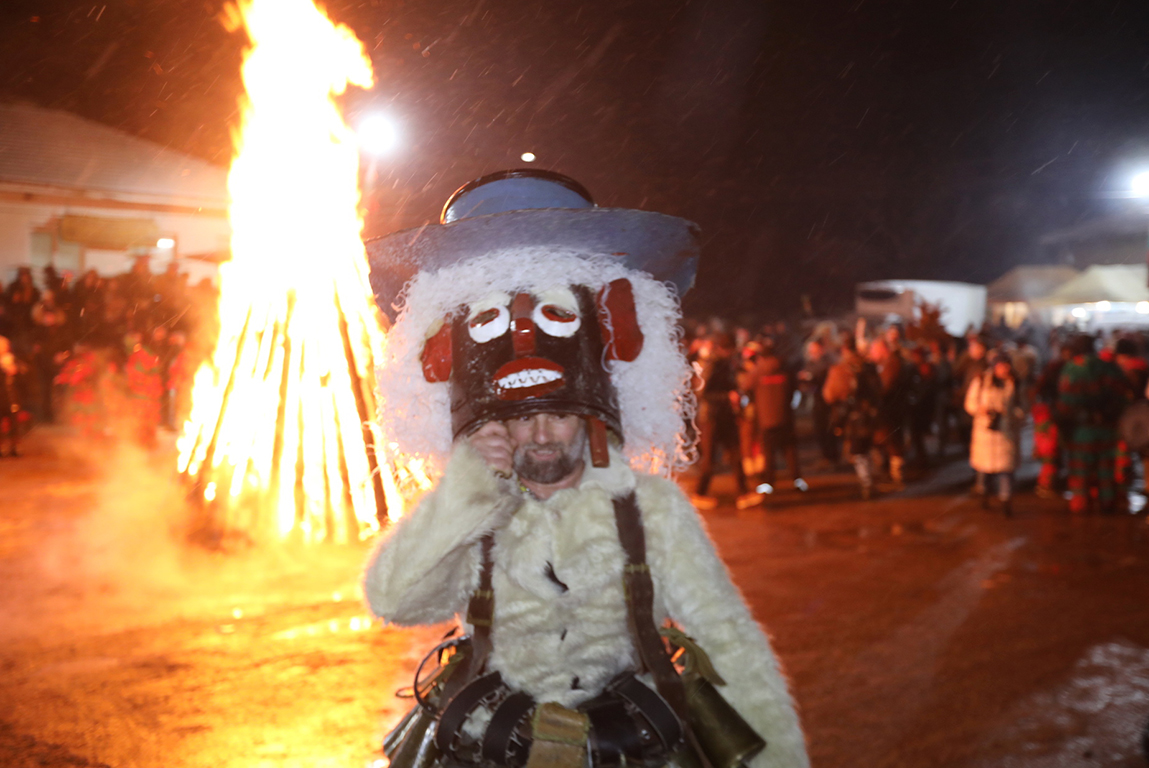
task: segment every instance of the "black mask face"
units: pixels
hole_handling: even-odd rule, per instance
[[[592,457],[597,467],[608,461],[606,427],[623,440],[618,401],[608,366],[615,361],[633,362],[641,352],[644,338],[638,323],[633,287],[628,279],[620,278],[604,286],[596,295],[586,286],[563,286],[534,294],[494,294],[486,299],[457,309],[429,331],[421,356],[424,377],[427,381],[449,383],[453,437],[469,434],[486,422],[540,413],[566,413],[588,417]]]
[[[604,345],[594,296],[584,285],[547,291],[542,296],[520,293],[512,298],[502,295],[461,309],[450,318],[451,361],[450,392],[453,431],[456,437],[469,433],[490,419],[502,420],[541,412],[568,413],[599,418],[617,434],[621,435],[618,399],[605,364]]]

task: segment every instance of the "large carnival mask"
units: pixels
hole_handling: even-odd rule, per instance
[[[468,435],[490,419],[502,420],[543,412],[576,414],[587,418],[593,444],[605,452],[605,426],[622,439],[618,397],[609,375],[612,361],[633,361],[642,350],[643,336],[637,322],[632,285],[627,279],[618,279],[596,293],[586,286],[563,286],[536,293],[497,293],[458,309],[430,330],[421,356],[425,380],[449,383],[453,436]]]

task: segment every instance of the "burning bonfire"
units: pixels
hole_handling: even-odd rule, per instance
[[[383,342],[382,322],[370,290],[359,215],[358,152],[352,131],[344,122],[333,99],[351,85],[367,88],[373,83],[371,64],[353,31],[333,23],[308,0],[241,0],[231,15],[237,28],[242,24],[250,39],[242,70],[246,94],[229,179],[232,260],[220,268],[220,336],[212,358],[195,374],[191,413],[180,438],[178,467],[204,510],[203,528],[213,534],[257,540],[356,541],[378,530],[387,513],[387,496],[395,493],[390,473],[378,471],[371,420],[375,413],[374,364]]]

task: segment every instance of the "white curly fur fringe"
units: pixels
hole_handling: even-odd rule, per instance
[[[441,473],[452,446],[447,383],[427,383],[422,374],[421,355],[427,331],[438,320],[465,304],[483,299],[494,291],[538,293],[562,285],[585,285],[596,291],[614,279],[629,278],[634,290],[638,321],[645,338],[642,350],[636,361],[612,363],[611,374],[619,399],[625,441],[624,452],[633,469],[669,476],[693,461],[693,448],[686,438],[686,425],[694,419],[696,406],[691,384],[691,370],[682,351],[679,302],[673,288],[640,271],[628,269],[611,256],[539,247],[498,251],[432,272],[421,272],[408,284],[400,298],[397,320],[387,333],[384,351],[376,371],[379,394],[378,426],[383,450],[390,465],[420,458],[432,480]],[[401,492],[414,491],[400,486]]]

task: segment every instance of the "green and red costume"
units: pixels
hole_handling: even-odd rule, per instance
[[[1053,410],[1050,404],[1040,401],[1033,404],[1032,411],[1034,430],[1033,457],[1041,463],[1037,483],[1039,487],[1051,491],[1055,490],[1059,469],[1061,448],[1057,425],[1053,417]]]
[[[151,448],[155,443],[157,430],[161,422],[161,399],[164,387],[161,358],[146,347],[138,346],[129,357],[125,366],[125,373],[127,389],[128,411],[133,423],[135,436],[140,444]]]
[[[89,438],[101,435],[104,430],[105,414],[103,404],[99,395],[101,373],[104,367],[96,353],[91,350],[76,351],[65,362],[55,378],[55,384],[66,388],[65,397],[67,422],[77,429],[83,436]]]
[[[1065,361],[1057,357],[1045,366],[1036,383],[1036,399],[1032,407],[1034,430],[1033,457],[1041,463],[1037,483],[1038,489],[1049,494],[1055,494],[1062,465],[1063,437],[1059,431],[1056,409],[1060,377]]]
[[[1087,511],[1090,495],[1095,494],[1102,511],[1113,511],[1116,500],[1116,481],[1115,476],[1118,438],[1117,421],[1129,398],[1127,381],[1119,366],[1091,354],[1075,356],[1065,364],[1060,375],[1058,389],[1057,417],[1064,430],[1063,438],[1068,448],[1068,481],[1071,511],[1080,513]]]

